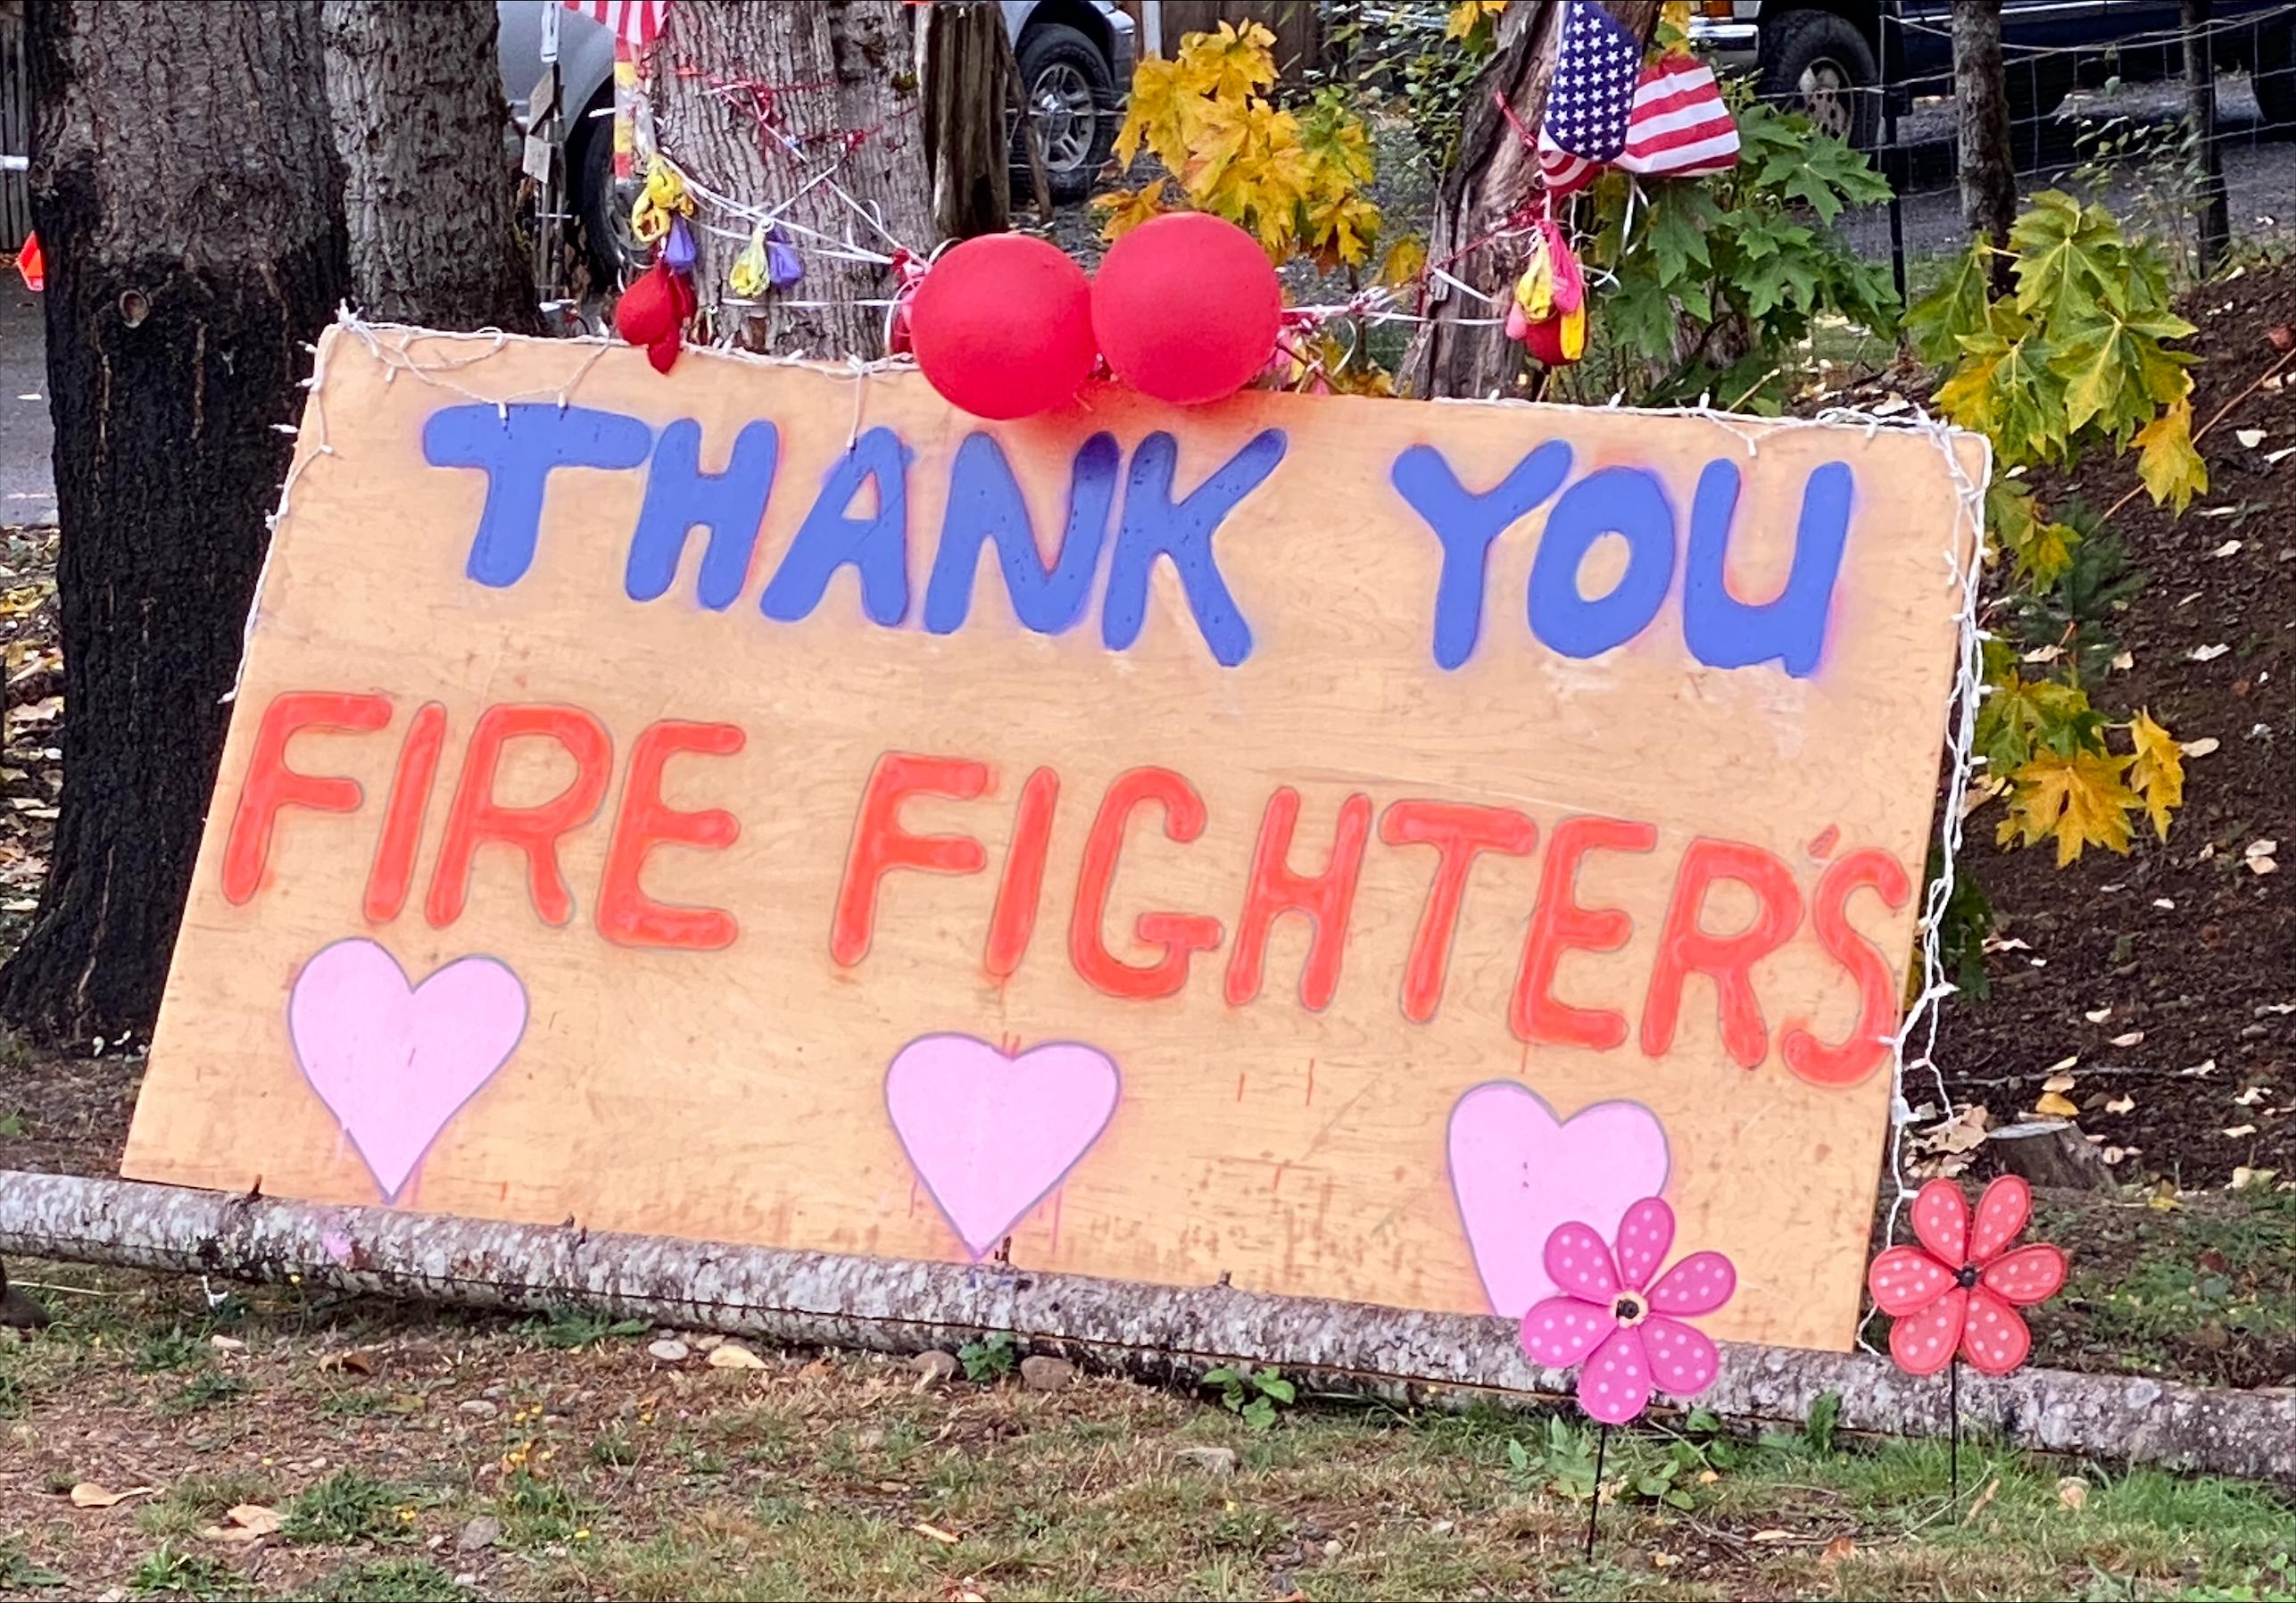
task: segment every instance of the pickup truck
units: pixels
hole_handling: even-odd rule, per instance
[[[1712,60],[1753,73],[1761,97],[1805,110],[1819,127],[1869,149],[1877,142],[1883,90],[1950,93],[1952,0],[1702,0],[1692,18],[1692,39]],[[2002,27],[2008,85],[2015,111],[2027,115],[2046,113],[2075,87],[2079,71],[2136,80],[2164,78],[2182,71],[2180,0],[2003,0]],[[2284,0],[2214,0],[2217,63],[2250,71],[2261,114],[2267,123],[2296,122],[2296,61],[2291,61],[2296,8]]]
[[[1056,199],[1082,199],[1107,159],[1122,116],[1122,96],[1130,90],[1135,51],[1135,23],[1111,0],[999,0],[1043,146],[1048,181]],[[618,191],[612,174],[610,122],[614,41],[610,30],[577,11],[559,12],[559,60],[562,103],[570,123],[566,164],[572,209],[581,217],[596,272],[610,283],[620,268],[641,266],[650,254],[629,233],[632,193]],[[523,120],[529,95],[543,76],[543,14],[559,6],[559,0],[497,0],[499,65],[502,89],[516,116]]]

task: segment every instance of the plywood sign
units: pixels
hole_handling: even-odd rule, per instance
[[[350,332],[327,338],[124,1168],[130,1176],[336,1201],[914,1258],[982,1258],[1125,1279],[1514,1314],[1546,1290],[1539,1248],[1560,1220],[1612,1227],[1637,1197],[1662,1193],[1681,1217],[1680,1247],[1726,1250],[1743,1281],[1717,1335],[1839,1348],[1851,1337],[1890,1094],[1889,1052],[1925,859],[1980,446],[1905,432],[1556,409],[1254,395],[1187,412],[1107,389],[1059,418],[990,427],[950,410],[922,380],[691,355],[665,378],[632,350]]]

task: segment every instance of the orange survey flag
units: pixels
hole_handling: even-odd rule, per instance
[[[29,289],[36,292],[44,290],[45,280],[45,262],[36,232],[28,234],[16,259],[17,269]]]

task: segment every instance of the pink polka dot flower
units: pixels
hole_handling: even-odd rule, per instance
[[[1736,1271],[1727,1256],[1711,1250],[1690,1254],[1652,1282],[1672,1245],[1676,1221],[1669,1205],[1655,1196],[1633,1203],[1621,1220],[1614,1254],[1594,1228],[1576,1221],[1558,1226],[1546,1242],[1543,1261],[1548,1276],[1563,1293],[1534,1304],[1522,1317],[1522,1349],[1535,1362],[1558,1368],[1581,1364],[1577,1397],[1587,1415],[1604,1424],[1622,1424],[1640,1415],[1656,1390],[1684,1399],[1704,1391],[1715,1379],[1720,1359],[1712,1341],[1680,1318],[1711,1313],[1727,1302],[1736,1289]]]
[[[2068,1268],[2064,1252],[2052,1243],[2013,1245],[2031,1217],[2030,1186],[2018,1176],[2005,1175],[1993,1180],[1981,1195],[1974,1219],[1960,1184],[1947,1178],[1932,1179],[1917,1194],[1911,1214],[1919,1246],[1900,1245],[1884,1250],[1870,1265],[1867,1282],[1876,1307],[1894,1319],[1889,1337],[1891,1354],[1901,1367],[1916,1375],[1935,1375],[1959,1355],[1985,1375],[2004,1375],[2020,1366],[2030,1353],[2031,1335],[2018,1308],[2043,1302],[2063,1285]]]

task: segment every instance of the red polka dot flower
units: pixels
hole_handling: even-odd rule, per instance
[[[1563,1294],[1535,1303],[1522,1317],[1522,1350],[1536,1362],[1559,1368],[1580,1364],[1577,1399],[1588,1416],[1604,1424],[1622,1424],[1640,1415],[1656,1390],[1684,1399],[1704,1391],[1716,1379],[1720,1358],[1712,1341],[1681,1318],[1710,1313],[1724,1305],[1735,1292],[1736,1270],[1720,1251],[1700,1250],[1652,1279],[1672,1246],[1676,1223],[1670,1207],[1654,1196],[1635,1202],[1622,1217],[1614,1253],[1595,1229],[1582,1223],[1565,1223],[1550,1234],[1543,1254],[1546,1274]]]
[[[2021,1365],[2030,1353],[2031,1334],[2018,1308],[2039,1304],[2061,1288],[2068,1270],[2065,1253],[2052,1243],[2014,1244],[2031,1217],[2030,1188],[2022,1178],[2007,1175],[1990,1183],[1978,1201],[1974,1218],[1959,1184],[1944,1178],[1929,1181],[1917,1195],[1911,1213],[1919,1246],[1891,1246],[1874,1258],[1867,1280],[1876,1307],[1894,1319],[1889,1339],[1892,1356],[1901,1367],[1916,1375],[1936,1375],[1959,1355],[1984,1375],[2004,1375]]]

